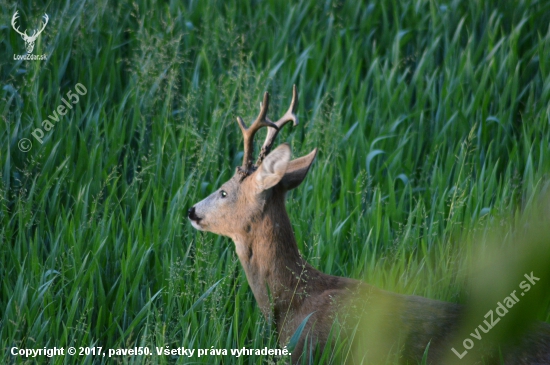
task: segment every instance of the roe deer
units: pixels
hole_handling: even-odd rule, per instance
[[[317,149],[302,157],[292,160],[289,145],[283,144],[271,151],[274,140],[281,128],[288,122],[298,123],[296,112],[298,100],[297,89],[294,85],[291,104],[284,116],[274,123],[268,118],[269,94],[265,93],[258,117],[248,129],[240,116],[237,121],[244,137],[244,153],[242,166],[238,167],[233,177],[212,194],[188,210],[188,218],[196,229],[230,237],[234,242],[236,251],[256,300],[265,318],[274,320],[281,345],[283,347],[307,316],[311,315],[291,356],[293,364],[299,361],[305,346],[318,346],[322,348],[329,343],[329,334],[336,320],[341,322],[344,336],[350,335],[354,326],[360,331],[354,341],[357,350],[347,357],[347,361],[375,364],[385,363],[386,355],[391,352],[396,355],[399,363],[417,364],[421,360],[428,344],[427,364],[440,364],[452,357],[451,346],[463,309],[460,305],[420,297],[394,294],[356,280],[324,274],[311,266],[300,255],[285,207],[286,192],[297,187],[303,181],[315,158]],[[512,351],[505,360],[507,364],[550,364],[550,326],[541,323],[540,336],[529,340],[533,345],[528,350]],[[268,127],[268,132],[256,163],[252,163],[254,134],[262,127]]]

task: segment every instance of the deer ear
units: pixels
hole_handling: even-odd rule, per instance
[[[289,163],[285,173],[281,181],[282,186],[287,190],[293,189],[300,185],[306,176],[316,156],[317,152],[317,148],[316,148],[307,155],[293,160]]]
[[[281,181],[287,169],[290,159],[291,153],[289,145],[285,143],[281,145],[267,155],[256,172],[255,179],[260,190],[266,190],[274,186]]]

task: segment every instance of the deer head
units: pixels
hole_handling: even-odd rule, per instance
[[[42,28],[38,31],[33,29],[33,33],[30,37],[26,34],[26,30],[23,32],[19,31],[19,26],[16,27],[16,20],[19,16],[17,10],[12,18],[11,24],[13,28],[17,33],[21,35],[25,43],[25,46],[28,53],[32,53],[34,48],[34,44],[37,38],[45,28],[48,22],[49,18],[47,14],[43,15],[44,20]]]
[[[242,119],[237,116],[237,121],[244,137],[244,153],[242,165],[236,169],[235,175],[212,194],[188,210],[188,216],[193,226],[197,229],[211,232],[229,237],[238,242],[251,234],[251,226],[253,222],[257,222],[276,196],[284,196],[285,192],[298,186],[304,179],[316,155],[316,149],[309,154],[294,160],[290,160],[291,152],[288,144],[283,144],[271,152],[274,140],[281,128],[291,120],[295,126],[299,123],[295,113],[298,102],[297,88],[294,84],[292,101],[288,110],[278,121],[272,122],[267,116],[269,104],[269,95],[266,91],[260,107],[260,114],[248,129]],[[253,142],[255,133],[262,127],[268,127],[268,132],[256,163],[252,164]],[[284,210],[284,204],[277,204]],[[277,192],[283,194],[273,194]]]

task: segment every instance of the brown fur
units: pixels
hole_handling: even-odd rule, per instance
[[[371,364],[385,363],[389,353],[402,364],[415,364],[420,361],[428,344],[428,364],[453,363],[470,364],[474,355],[461,361],[450,351],[454,340],[464,340],[455,338],[463,311],[462,306],[415,296],[406,296],[388,292],[352,279],[327,275],[313,268],[300,255],[285,205],[285,192],[301,184],[317,152],[290,162],[290,148],[283,144],[268,155],[258,169],[243,178],[243,174],[238,172],[218,190],[189,210],[189,218],[196,228],[230,237],[235,243],[238,256],[256,300],[266,319],[274,318],[281,346],[285,345],[307,315],[312,314],[292,355],[293,363],[299,362],[305,343],[323,348],[328,344],[330,329],[339,328],[334,334],[342,339],[350,337],[356,328],[352,351],[346,359],[349,363],[364,361]],[[505,352],[505,364],[550,364],[550,326],[541,323],[538,329],[523,339],[523,343]],[[489,350],[485,355],[486,363],[498,363]]]

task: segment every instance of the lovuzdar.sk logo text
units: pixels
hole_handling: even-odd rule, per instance
[[[19,17],[18,11],[16,11],[13,16],[11,22],[12,27],[21,36],[25,43],[27,54],[22,55],[18,55],[14,54],[14,60],[44,60],[48,57],[45,54],[41,55],[31,55],[34,49],[35,43],[38,37],[44,30],[47,24],[48,24],[49,18],[47,14],[44,14],[43,18],[44,20],[42,26],[40,30],[34,29],[32,35],[27,35],[27,30],[21,32],[16,24],[16,22]]]

